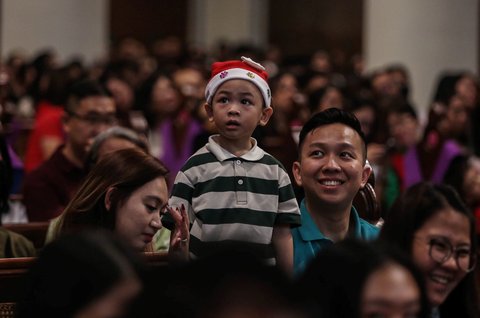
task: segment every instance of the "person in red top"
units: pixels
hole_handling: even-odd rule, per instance
[[[29,137],[26,149],[24,167],[25,173],[29,173],[36,168],[53,154],[57,147],[63,143],[65,139],[62,124],[62,119],[64,115],[64,107],[70,82],[64,69],[61,69],[52,71],[46,75],[48,85],[46,91],[42,95],[36,109],[36,113],[34,125]]]
[[[26,151],[24,167],[26,174],[36,168],[46,159],[47,159],[58,146],[64,142],[64,135],[61,120],[64,114],[63,107],[52,104],[46,101],[39,104],[34,126],[29,138]]]
[[[58,148],[51,157],[26,176],[23,189],[23,198],[29,221],[46,221],[59,215],[72,197],[85,176],[84,165],[86,155],[93,138],[101,132],[116,124],[115,109],[115,104],[112,98],[102,86],[95,82],[87,80],[73,85],[66,104],[63,120],[63,127],[66,137],[65,143]]]

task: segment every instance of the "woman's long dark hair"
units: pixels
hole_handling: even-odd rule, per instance
[[[61,217],[62,223],[59,235],[63,232],[74,232],[83,228],[94,227],[114,230],[116,215],[116,209],[119,204],[125,200],[137,189],[149,182],[159,177],[166,177],[168,170],[159,160],[139,149],[127,149],[119,150],[110,154],[99,161],[89,173],[74,197],[64,211]],[[115,189],[111,196],[111,208],[107,210],[105,204],[105,197],[108,189],[113,187]]]

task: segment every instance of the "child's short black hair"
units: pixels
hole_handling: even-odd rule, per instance
[[[366,158],[366,139],[364,133],[362,132],[360,123],[356,117],[352,113],[336,108],[329,108],[325,110],[317,113],[312,116],[304,125],[300,133],[299,138],[299,154],[304,141],[307,134],[317,128],[321,126],[338,123],[343,124],[351,128],[356,131],[361,138],[363,146],[364,161]]]

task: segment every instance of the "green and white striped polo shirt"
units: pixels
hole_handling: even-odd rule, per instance
[[[176,177],[169,204],[174,207],[185,205],[192,225],[190,235],[190,251],[192,257],[202,257],[231,242],[241,242],[257,255],[271,264],[275,263],[274,253],[272,243],[272,232],[275,224],[290,224],[294,226],[300,225],[300,212],[289,177],[280,162],[257,146],[256,140],[252,138],[253,146],[249,152],[239,157],[232,154],[221,147],[215,140],[215,136],[211,136],[207,144],[190,157]]]

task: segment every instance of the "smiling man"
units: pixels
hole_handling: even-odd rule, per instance
[[[296,273],[302,272],[308,264],[322,248],[348,237],[353,237],[369,240],[377,237],[379,229],[360,218],[352,203],[355,196],[359,189],[366,185],[372,167],[366,164],[366,151],[365,138],[361,130],[359,121],[350,113],[335,108],[331,108],[313,115],[303,127],[299,139],[299,157],[292,167],[296,183],[304,189],[305,197],[301,204],[302,226],[292,229],[294,244],[294,268]]]

